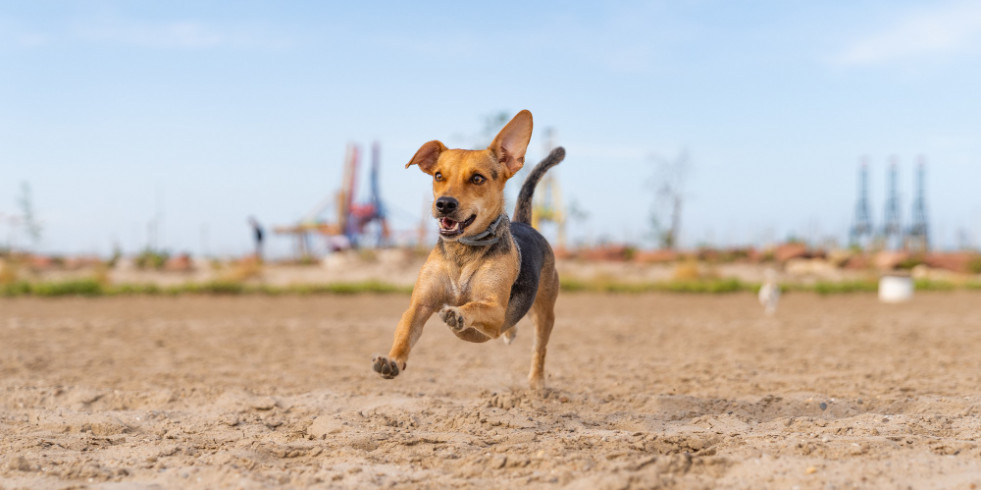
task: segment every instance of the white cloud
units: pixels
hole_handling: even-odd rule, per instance
[[[47,45],[50,41],[49,37],[38,32],[34,32],[18,24],[7,19],[0,18],[0,48],[12,47],[23,48],[31,48]]]
[[[636,74],[650,72],[670,58],[671,50],[692,39],[696,28],[664,2],[625,2],[603,4],[606,10],[595,17],[565,16],[560,15],[546,24],[537,41],[540,46],[548,47],[555,53],[571,53],[618,73]]]
[[[571,153],[574,150],[576,157],[621,160],[631,160],[642,161],[651,157],[654,145],[648,146],[643,145],[595,143],[587,142],[577,143],[566,145]]]
[[[931,10],[921,10],[910,13],[898,19],[886,28],[867,37],[860,39],[833,58],[835,64],[849,66],[878,64],[930,57],[956,55],[970,53],[981,48],[981,3],[975,2],[947,4]]]
[[[288,37],[275,32],[264,24],[250,23],[242,24],[210,23],[192,19],[176,20],[144,20],[114,16],[80,18],[67,21],[50,21],[43,29],[21,20],[0,17],[0,48],[18,48],[23,49],[76,43],[81,42],[163,49],[182,49],[191,50],[225,48],[283,48],[294,44]]]
[[[148,21],[112,17],[84,21],[76,24],[71,36],[88,41],[110,43],[142,47],[188,49],[205,49],[223,47],[282,47],[288,44],[284,39],[278,39],[253,27],[241,26],[218,26],[195,20],[163,21]]]
[[[218,46],[226,42],[225,36],[200,23],[191,21],[185,21],[165,23],[145,23],[113,21],[78,26],[77,35],[83,39],[94,41],[105,41],[123,44],[157,47],[202,48]]]
[[[424,31],[398,30],[375,35],[373,41],[386,48],[434,57],[479,59],[490,53],[518,53],[525,59],[537,59],[543,62],[573,59],[593,65],[600,69],[623,74],[643,74],[658,68],[670,58],[673,48],[691,39],[695,30],[692,24],[670,8],[670,2],[636,2],[609,2],[593,8],[587,13],[577,12],[549,11],[536,19],[536,27],[498,26],[495,30],[483,29],[474,30],[470,26],[459,24],[432,27]]]

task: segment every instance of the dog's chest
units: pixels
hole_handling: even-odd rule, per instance
[[[464,267],[453,267],[447,277],[448,287],[448,295],[450,299],[450,303],[457,307],[471,300],[472,285],[476,279],[479,271],[479,267],[473,266],[466,266]]]

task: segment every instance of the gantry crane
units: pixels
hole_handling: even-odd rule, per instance
[[[360,159],[360,147],[350,143],[347,148],[341,187],[336,193],[322,200],[295,225],[273,228],[277,234],[293,235],[296,240],[296,250],[299,257],[311,257],[310,235],[314,234],[326,237],[328,249],[337,250],[361,245],[368,225],[372,223],[378,223],[379,229],[377,244],[384,245],[388,243],[390,236],[385,210],[380,194],[379,178],[380,148],[377,142],[372,147],[372,164],[369,176],[370,197],[366,202],[357,203],[355,199],[357,182],[356,177]],[[321,216],[334,204],[336,212],[335,222],[327,222]]]

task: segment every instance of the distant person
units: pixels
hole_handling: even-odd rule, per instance
[[[249,217],[249,225],[253,228],[255,245],[255,258],[260,261],[263,259],[263,245],[264,235],[262,227],[254,217]]]

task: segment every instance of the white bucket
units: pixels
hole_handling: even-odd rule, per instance
[[[895,276],[887,275],[880,279],[878,291],[879,300],[884,303],[899,303],[911,300],[913,296],[914,288],[914,283],[911,277],[903,276]]]

